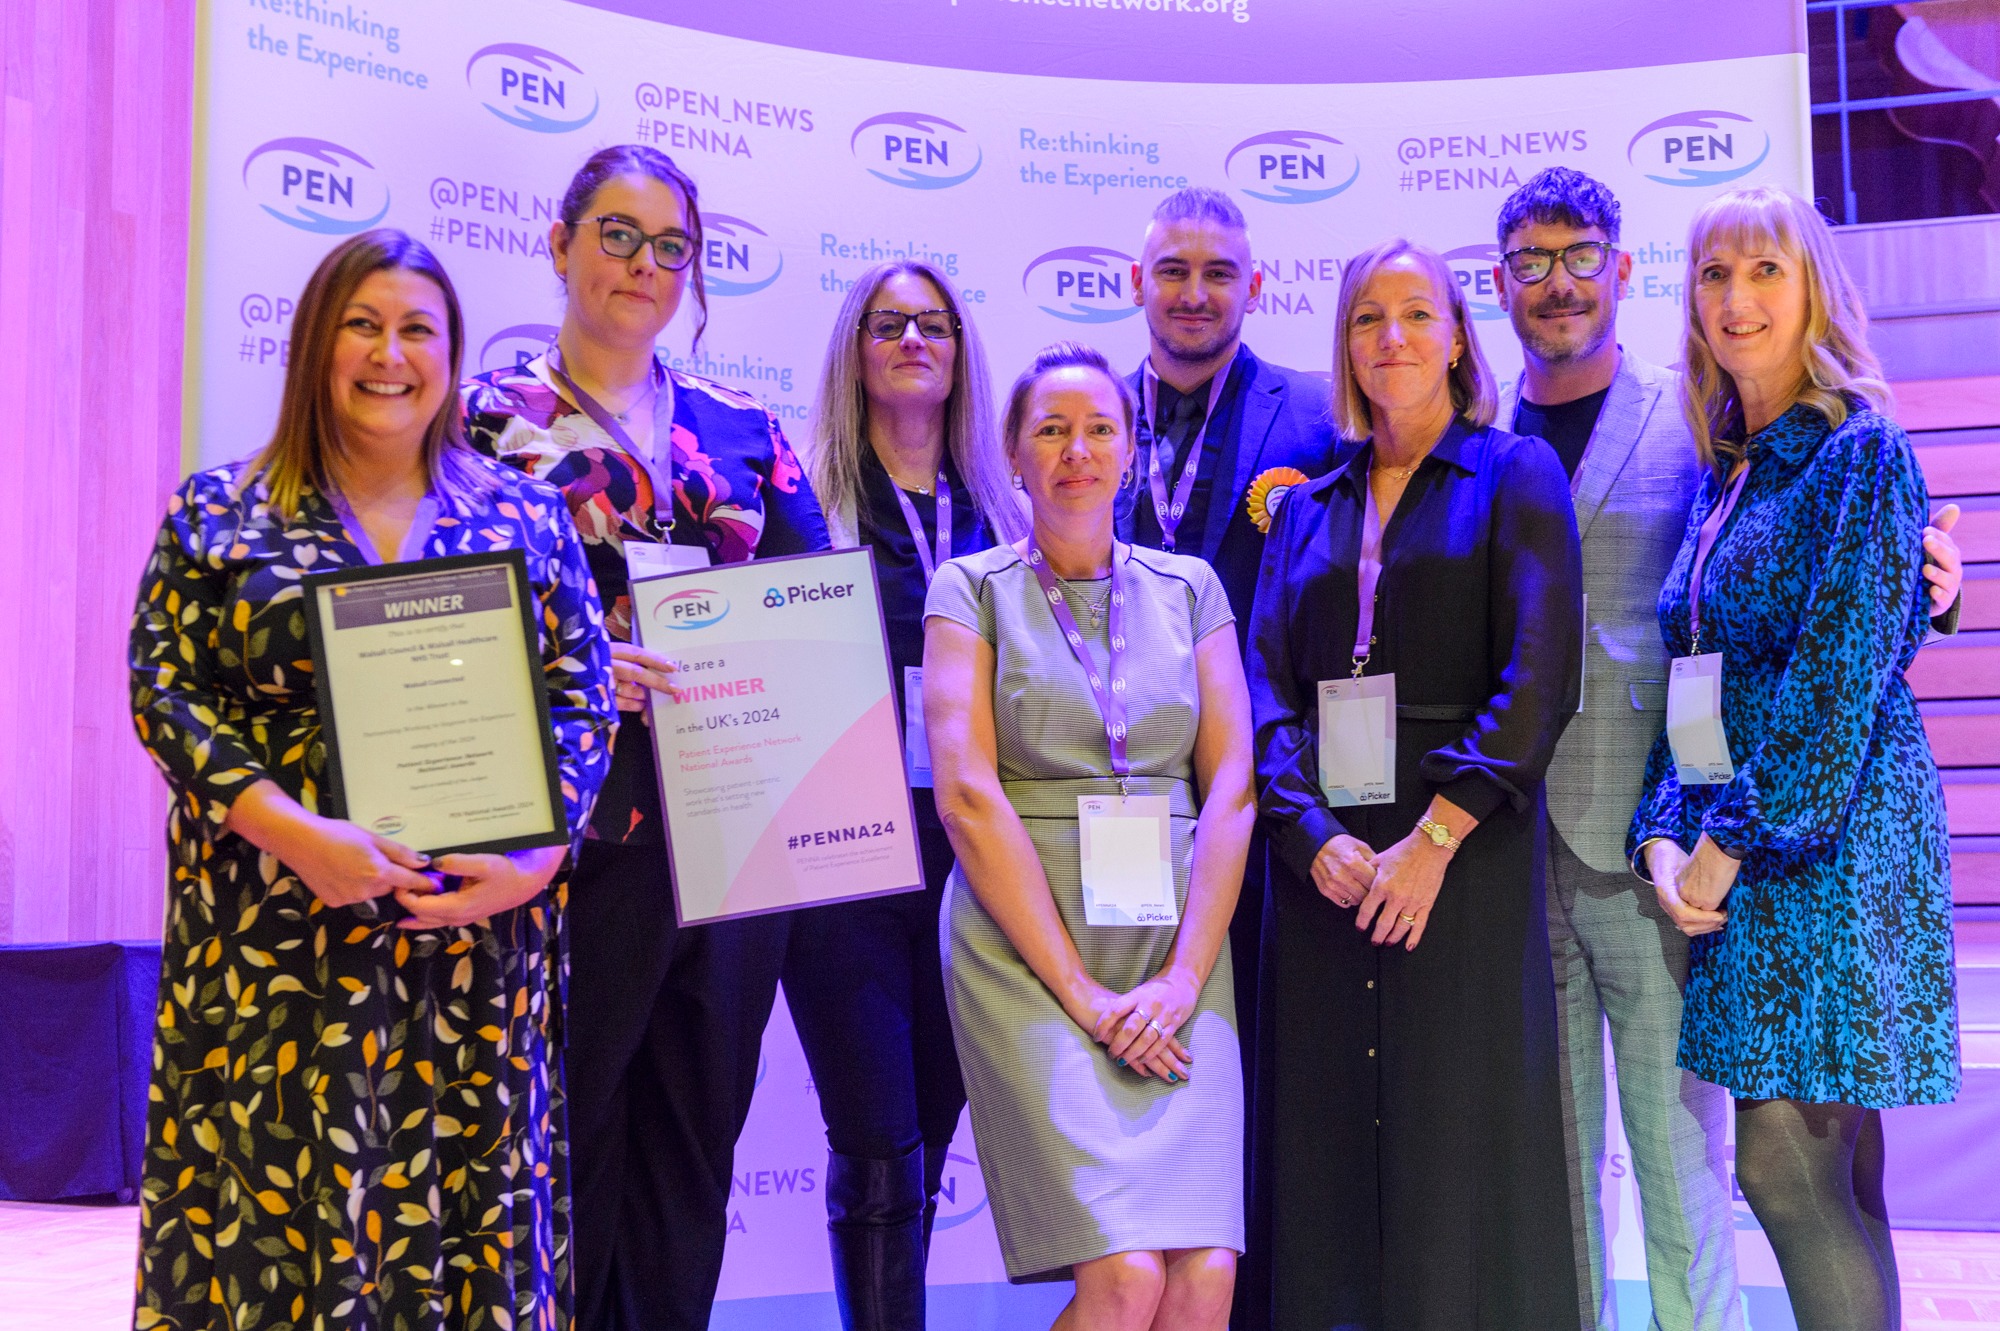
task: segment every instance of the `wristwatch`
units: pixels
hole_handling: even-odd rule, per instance
[[[1416,825],[1416,830],[1424,834],[1434,845],[1454,852],[1461,848],[1462,843],[1459,838],[1452,836],[1448,828],[1426,816],[1421,816]]]

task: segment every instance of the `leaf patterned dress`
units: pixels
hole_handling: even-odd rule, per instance
[[[224,1331],[398,1331],[556,1328],[568,1325],[568,1196],[559,1049],[562,887],[473,927],[404,932],[394,898],[329,909],[284,865],[222,826],[236,795],[267,777],[313,809],[324,764],[299,583],[304,572],[366,563],[326,496],[308,491],[291,523],[272,514],[262,480],[243,486],[242,462],[190,476],[171,502],[140,590],[130,649],[135,725],[171,785],[169,896],[149,1114],[135,1326]],[[601,610],[569,512],[555,490],[482,458],[475,463],[489,490],[470,499],[442,497],[424,558],[518,547],[527,553],[569,828],[579,836],[607,767],[613,716]]]

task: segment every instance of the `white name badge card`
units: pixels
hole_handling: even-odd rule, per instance
[[[629,578],[633,580],[656,575],[710,567],[712,561],[706,546],[625,540],[622,544]]]
[[[923,672],[921,667],[905,667],[904,705],[905,765],[909,784],[913,787],[934,787],[924,714],[922,687]]]
[[[1167,796],[1079,796],[1078,805],[1083,896],[1087,923],[1092,926],[1173,926],[1179,922],[1172,863],[1169,803]]]
[[[1720,652],[1691,657],[1677,657],[1672,661],[1668,688],[1666,729],[1681,785],[1727,784],[1735,774],[1721,711],[1723,658]]]
[[[1388,674],[1319,682],[1319,764],[1321,788],[1331,808],[1391,804],[1395,801],[1396,711],[1394,674]]]

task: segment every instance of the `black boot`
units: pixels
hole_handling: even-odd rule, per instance
[[[923,1331],[925,1320],[924,1264],[925,1207],[923,1150],[919,1146],[897,1160],[875,1160],[829,1152],[827,1202],[835,1290],[845,1331]]]
[[[923,1251],[927,1262],[938,1204],[938,1197],[948,1160],[949,1145],[937,1146],[926,1144],[923,1151],[925,1201],[922,1222]]]

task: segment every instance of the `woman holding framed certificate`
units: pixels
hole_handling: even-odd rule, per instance
[[[939,807],[957,855],[941,927],[949,1005],[989,1197],[1011,1281],[1075,1279],[1076,1296],[1055,1326],[1220,1331],[1229,1316],[1236,1255],[1243,1249],[1243,1094],[1227,936],[1253,821],[1248,698],[1228,599],[1214,571],[1198,559],[1116,543],[1111,520],[1116,493],[1133,479],[1132,394],[1097,351],[1057,343],[1016,380],[1005,415],[1004,446],[1034,510],[1029,536],[941,567],[926,605],[925,699]]]
[[[924,1275],[931,1221],[965,1096],[946,1011],[937,932],[942,894],[954,857],[936,808],[922,710],[923,604],[937,569],[949,560],[1022,535],[1026,519],[993,430],[987,365],[980,340],[944,272],[922,261],[898,260],[873,266],[855,281],[835,319],[819,391],[811,472],[837,546],[868,544],[874,553],[923,866],[925,891],[818,907],[795,921],[783,986],[811,1070],[828,1136],[827,1204],[836,1289],[846,1326],[913,1331],[925,1325]]]
[[[339,1327],[435,1324],[441,1302],[494,1323],[554,1328],[566,1321],[569,1283],[562,1083],[558,1064],[560,867],[608,768],[613,715],[600,609],[578,537],[555,491],[478,455],[463,442],[457,386],[464,327],[451,282],[423,244],[381,229],[346,240],[320,263],[299,299],[279,420],[271,443],[255,458],[190,476],[170,505],[140,591],[129,657],[136,728],[172,786],[172,865],[141,1217],[139,1325],[177,1325],[189,1308],[224,1303],[217,1322]],[[432,771],[455,811],[503,834],[451,833],[411,846],[394,814],[361,825],[321,813],[342,798],[314,661],[327,645],[311,630],[303,583],[393,561],[337,612],[376,636],[377,648],[336,662],[398,695],[353,732],[357,740],[395,729],[409,768]],[[505,753],[491,737],[546,709],[554,755],[554,828],[512,821],[482,795],[481,769],[525,769],[530,812],[545,788],[542,734]],[[529,660],[510,663],[527,698],[458,689],[470,672],[510,664],[485,649],[510,629]],[[460,593],[395,600],[378,596],[393,573],[420,578],[431,564],[458,571]],[[421,854],[481,841],[534,847],[505,853]],[[493,617],[469,637],[462,612]],[[399,695],[423,698],[415,721]]]
[[[807,479],[774,416],[748,395],[665,366],[653,349],[690,290],[705,321],[701,215],[695,183],[657,149],[629,144],[600,150],[585,162],[567,187],[548,241],[565,296],[560,332],[547,353],[467,383],[468,429],[477,447],[562,489],[602,597],[625,726],[572,879],[566,1067],[570,1097],[578,1322],[587,1331],[705,1328],[721,1267],[734,1146],[750,1104],[789,929],[783,913],[679,927],[652,744],[644,730],[648,691],[669,688],[673,665],[634,642],[629,584],[633,575],[827,549],[826,525]]]

